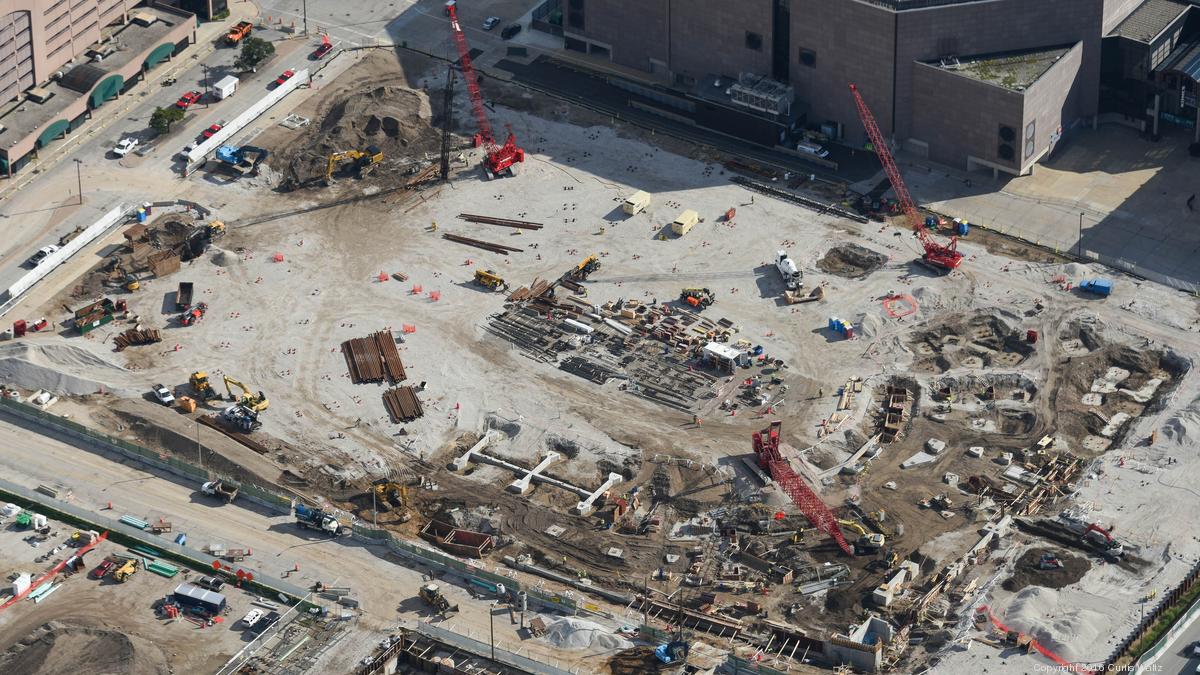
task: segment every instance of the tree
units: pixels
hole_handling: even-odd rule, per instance
[[[276,52],[273,44],[268,41],[254,37],[248,37],[244,40],[241,53],[234,65],[242,71],[252,71],[264,60]]]
[[[169,130],[172,123],[182,120],[184,117],[184,111],[178,107],[173,106],[165,108],[159,107],[153,113],[150,120],[150,125],[154,130],[160,134],[166,134]]]

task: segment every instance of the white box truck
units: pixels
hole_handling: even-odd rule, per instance
[[[626,214],[632,216],[637,214],[644,210],[649,206],[651,199],[650,194],[644,191],[637,191],[623,202],[622,208]]]
[[[225,99],[233,95],[237,88],[239,80],[236,76],[229,75],[216,82],[214,86],[214,95],[219,100]]]
[[[694,210],[689,209],[682,212],[671,225],[671,229],[676,235],[683,236],[699,222],[699,214]]]

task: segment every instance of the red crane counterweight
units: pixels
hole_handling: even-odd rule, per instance
[[[524,150],[517,145],[515,136],[510,129],[507,139],[503,146],[497,146],[489,119],[484,108],[482,96],[477,77],[470,54],[470,49],[458,19],[456,7],[448,4],[447,11],[450,17],[452,32],[460,57],[460,66],[466,83],[473,112],[479,130],[476,139],[476,145],[482,145],[485,151],[483,167],[489,178],[505,174],[512,175],[525,158]]]
[[[943,271],[955,270],[961,263],[964,256],[956,250],[957,237],[952,237],[948,245],[938,243],[929,235],[909,192],[872,113],[855,85],[851,83],[849,87],[853,95],[860,119],[895,193],[910,227],[917,235],[924,249],[923,261],[933,267]]]

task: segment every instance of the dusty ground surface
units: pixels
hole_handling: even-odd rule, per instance
[[[415,490],[421,516],[441,515],[502,535],[515,552],[612,586],[637,586],[672,553],[675,585],[688,567],[686,554],[713,523],[688,520],[725,502],[744,502],[724,520],[747,531],[779,509],[790,512],[775,534],[746,535],[753,555],[802,569],[838,561],[851,566],[851,583],[826,596],[800,596],[783,586],[763,600],[774,619],[793,602],[804,608],[789,619],[817,636],[861,617],[882,574],[875,556],[844,557],[819,532],[790,537],[803,523],[776,487],[763,487],[740,460],[751,454],[750,433],[781,419],[786,454],[843,518],[857,518],[843,504],[887,511],[888,549],[929,562],[926,575],[970,550],[994,507],[946,482],[951,473],[964,485],[1005,484],[1001,453],[1030,450],[1045,434],[1054,436],[1053,451],[1087,460],[1106,452],[1102,472],[1090,468],[1079,480],[1098,521],[1114,522],[1155,566],[1143,573],[1098,564],[1073,586],[994,591],[991,606],[1075,658],[1127,628],[1127,622],[1067,609],[1074,597],[1118,586],[1110,601],[1128,604],[1156,578],[1179,578],[1190,545],[1145,538],[1130,523],[1114,460],[1196,395],[1190,365],[1197,351],[1195,301],[1124,277],[1105,301],[1064,290],[1095,271],[1081,265],[1001,259],[968,237],[958,245],[969,256],[961,272],[938,278],[910,262],[920,250],[910,234],[876,224],[860,225],[752,194],[728,182],[729,170],[697,153],[683,156],[644,142],[628,130],[590,124],[584,114],[498,93],[494,124],[510,123],[530,155],[517,178],[484,182],[475,167],[456,166],[452,182],[413,193],[385,193],[405,178],[396,168],[326,188],[272,195],[249,183],[226,184],[218,215],[231,227],[209,255],[127,297],[132,312],[166,332],[163,344],[112,353],[107,343],[123,323],[96,330],[92,338],[35,336],[47,363],[16,352],[8,359],[12,382],[49,382],[82,369],[88,380],[66,394],[92,394],[90,418],[107,429],[184,450],[194,417],[141,400],[112,402],[157,381],[183,389],[193,370],[234,376],[272,399],[258,436],[269,449],[247,464],[262,479],[333,500],[366,518],[369,506],[358,495],[368,480],[390,474],[428,476],[439,490]],[[514,287],[557,277],[591,253],[603,263],[586,285],[589,305],[619,300],[672,306],[684,286],[710,287],[718,299],[702,316],[734,326],[731,344],[761,345],[770,360],[732,375],[714,373],[689,405],[671,408],[635,395],[622,377],[599,385],[557,367],[560,359],[576,354],[648,383],[662,366],[705,373],[699,364],[665,358],[658,342],[626,347],[614,332],[599,324],[590,345],[547,327],[563,347],[535,353],[491,331],[506,297],[471,283],[475,268],[495,269]],[[614,494],[643,499],[638,519],[658,514],[663,526],[644,535],[606,528],[611,508],[588,520],[565,513],[580,496],[546,485],[521,498],[502,489],[514,475],[488,464],[454,475],[442,467],[489,428],[503,432],[486,452],[528,468],[552,450],[565,456],[549,474],[590,490],[613,471],[624,477]],[[423,382],[424,417],[404,425],[391,422],[380,399],[383,385],[350,383],[340,343],[406,325],[399,348],[411,383]],[[878,404],[887,385],[904,386],[913,397],[900,436],[857,476],[840,472],[879,428]],[[1171,470],[1166,458],[1194,444],[1197,421],[1180,417],[1145,453],[1146,474]],[[786,249],[825,300],[788,307],[772,259]],[[197,326],[180,327],[168,300],[185,279],[211,309]],[[541,230],[512,230],[456,220],[462,211],[544,223]],[[447,231],[523,249],[506,257],[442,240]],[[659,235],[687,207],[705,219],[684,237]],[[438,72],[407,63],[393,84],[429,82],[435,98]],[[618,203],[638,188],[655,195],[647,211],[627,218]],[[932,437],[946,442],[946,450],[928,464],[901,468]],[[260,143],[278,149],[299,147],[296,133],[273,129]],[[344,82],[374,91],[379,64],[372,62],[367,79],[352,71]],[[856,338],[848,341],[826,327],[831,316],[854,323]],[[313,98],[314,135],[337,101]],[[918,503],[941,492],[954,501],[947,515]],[[853,377],[862,388],[841,411],[837,392]],[[761,377],[763,398],[742,399],[744,381]],[[68,346],[89,355],[86,367],[58,352]],[[395,527],[410,537],[423,518]],[[884,301],[893,294],[912,299],[899,308]],[[998,573],[984,564],[967,577]],[[1067,619],[1043,621],[1055,607]],[[719,605],[744,600],[722,593]],[[736,206],[733,222],[718,218]],[[1050,500],[1046,514],[1066,505]]]

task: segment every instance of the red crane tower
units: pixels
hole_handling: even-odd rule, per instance
[[[774,421],[767,430],[753,433],[753,444],[759,466],[771,476],[798,507],[806,518],[819,530],[826,533],[832,537],[844,553],[852,555],[851,548],[840,529],[836,518],[819,497],[792,468],[790,464],[779,452],[779,436],[782,422]]]
[[[483,168],[489,179],[499,175],[514,175],[516,164],[524,162],[525,154],[523,149],[517,146],[515,137],[510,128],[508,137],[503,146],[497,146],[484,106],[477,78],[470,55],[470,50],[457,16],[457,11],[455,5],[448,5],[447,10],[450,16],[452,32],[460,55],[460,64],[470,97],[472,108],[479,131],[474,138],[476,146],[483,146],[486,154],[483,164]]]
[[[898,168],[876,123],[873,115],[860,94],[855,84],[851,83],[849,87],[854,97],[859,115],[869,138],[889,180],[910,226],[918,236],[924,249],[923,261],[928,265],[940,271],[947,272],[960,266],[964,256],[956,250],[957,237],[952,237],[948,245],[938,243],[930,236],[904,183]]]

